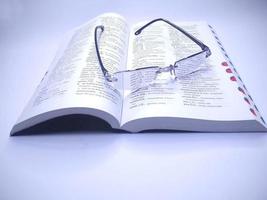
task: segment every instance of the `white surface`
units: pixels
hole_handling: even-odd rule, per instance
[[[0,117],[1,132],[0,137],[0,200],[47,199],[173,199],[222,199],[263,200],[267,199],[267,133],[232,133],[228,134],[218,133],[184,133],[108,134],[81,132],[57,133],[31,136],[9,137],[9,132],[46,70],[54,55],[62,35],[67,31],[97,15],[106,12],[118,12],[127,18],[131,23],[157,17],[164,17],[173,21],[192,20],[206,20],[215,28],[238,71],[263,115],[267,117],[266,93],[267,17],[267,1],[187,1],[183,2],[166,0],[149,2],[135,1],[131,2],[125,1],[38,1],[0,0],[0,56],[1,60],[0,71],[1,76],[0,83],[1,90]]]

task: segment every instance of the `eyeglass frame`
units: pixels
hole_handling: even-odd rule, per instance
[[[162,72],[166,72],[170,71],[171,75],[173,73],[177,64],[178,63],[182,61],[198,55],[205,52],[206,54],[206,58],[210,56],[211,54],[210,48],[195,37],[186,31],[182,28],[176,25],[165,19],[161,18],[157,18],[149,22],[140,28],[136,31],[135,30],[135,35],[139,35],[145,28],[154,23],[158,21],[162,21],[168,24],[173,27],[177,30],[181,32],[198,45],[201,49],[201,51],[199,52],[183,58],[175,62],[174,65],[170,64],[169,66],[165,67],[157,67],[159,68],[157,72],[161,73]],[[99,62],[100,67],[106,80],[110,82],[116,81],[116,78],[112,77],[112,73],[111,75],[108,70],[104,67],[103,62],[101,58],[98,45],[97,36],[98,29],[101,29],[101,35],[104,31],[104,27],[103,25],[99,25],[95,27],[94,38],[95,45],[97,57]],[[114,72],[113,74],[127,72],[140,70],[152,68],[156,67],[154,66],[149,66],[147,67],[137,68],[133,70],[126,70]]]

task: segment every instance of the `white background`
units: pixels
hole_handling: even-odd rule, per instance
[[[263,116],[267,117],[266,61],[267,49],[267,1],[191,1],[122,1],[85,1],[72,0],[64,1],[0,0],[0,85],[1,89],[0,116],[0,200],[61,199],[159,199],[202,199],[267,200],[267,133],[144,133],[138,134],[102,133],[83,130],[76,132],[56,132],[48,134],[15,137],[9,138],[9,131],[44,74],[56,51],[62,35],[69,30],[104,12],[116,12],[126,17],[130,23],[161,17],[174,21],[205,20],[213,25]]]

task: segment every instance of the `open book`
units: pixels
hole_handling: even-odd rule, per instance
[[[101,38],[101,53],[106,66],[112,72],[150,66],[168,66],[180,57],[184,56],[185,51],[190,54],[190,45],[175,35],[170,27],[163,23],[155,23],[153,27],[137,37],[134,32],[146,22],[141,22],[130,27],[124,18],[116,14],[108,13],[97,17],[68,33],[65,38],[49,69],[44,76],[28,104],[11,131],[11,135],[15,135],[20,131],[40,123],[57,117],[75,114],[81,114],[93,116],[105,120],[112,128],[135,132],[151,129],[159,129],[197,131],[266,131],[266,125],[263,119],[236,70],[222,46],[213,28],[205,22],[181,22],[175,23],[193,35],[209,47],[212,53],[207,59],[206,70],[195,73],[172,84],[165,84],[147,87],[133,92],[119,93],[107,84],[100,69],[95,47],[94,38],[95,27],[99,25],[105,25],[105,36]],[[178,51],[173,47],[178,43],[183,43],[188,48]],[[124,81],[124,88],[132,88],[132,80]]]

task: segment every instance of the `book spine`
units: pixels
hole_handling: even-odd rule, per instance
[[[242,93],[244,97],[243,96],[244,102],[245,102],[248,104],[250,112],[256,117],[259,118],[266,126],[266,123],[262,116],[261,115],[257,107],[247,89],[240,76],[231,60],[222,44],[222,43],[214,29],[210,24],[209,27],[216,40],[219,47],[224,57],[225,61],[224,61],[221,63],[222,67],[225,67],[225,72],[230,75],[229,76],[230,81],[236,82],[238,86],[237,89],[238,91]]]

